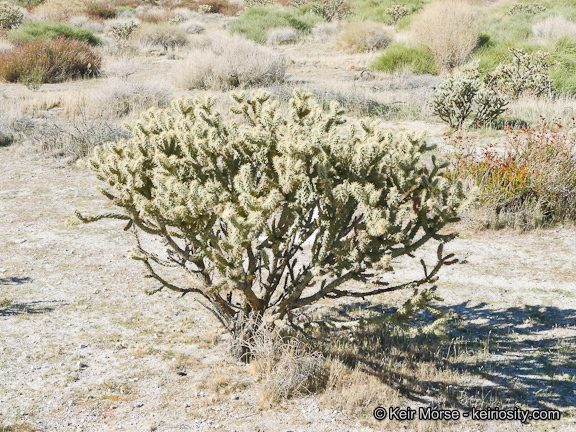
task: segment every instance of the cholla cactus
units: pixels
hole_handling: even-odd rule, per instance
[[[442,245],[455,236],[443,230],[447,223],[455,221],[464,201],[462,185],[448,181],[444,164],[432,156],[429,166],[419,161],[430,150],[419,133],[397,133],[381,129],[377,122],[361,121],[359,134],[352,126],[344,138],[337,132],[344,121],[342,108],[333,101],[327,114],[307,95],[296,90],[286,117],[266,91],[257,92],[252,99],[244,93],[233,95],[236,105],[232,110],[245,120],[224,122],[214,109],[215,99],[208,97],[204,101],[174,100],[171,109],[147,111],[130,128],[134,137],[97,148],[86,163],[108,187],[102,193],[124,212],[91,217],[76,214],[84,223],[111,217],[128,221],[138,241],[131,257],[144,263],[150,277],[158,281],[159,288],[197,295],[236,337],[247,337],[237,324],[241,318],[252,317],[259,323],[273,323],[283,319],[294,326],[294,312],[327,298],[367,297],[404,289],[415,289],[435,281],[440,268],[455,261],[442,253]],[[424,275],[418,279],[395,283],[385,281],[394,259],[410,255],[432,238],[440,242],[436,263],[430,268],[423,264]],[[162,238],[168,249],[164,257],[145,249],[140,238],[149,235]],[[163,266],[180,267],[188,280],[171,279],[160,271]]]
[[[127,22],[120,22],[112,24],[110,28],[110,34],[115,40],[120,41],[127,41],[132,36],[134,32],[140,25],[136,22],[132,20]]]
[[[244,0],[244,6],[248,8],[249,7],[255,7],[270,6],[276,4],[276,0]]]
[[[353,6],[348,0],[316,0],[309,3],[313,6],[314,12],[323,17],[327,22],[336,21],[342,20],[351,14]]]
[[[476,64],[464,69],[459,75],[446,78],[431,95],[428,102],[433,114],[437,116],[451,127],[456,128],[461,128],[466,120],[473,114],[473,125],[492,123],[498,116],[504,112],[507,102],[505,98],[498,95],[492,87],[484,84],[480,78],[480,72]]]
[[[6,2],[0,2],[0,29],[13,29],[18,27],[22,24],[23,18],[23,14],[20,9],[16,6],[10,3]]]
[[[385,9],[385,13],[390,16],[392,20],[394,25],[397,24],[398,21],[405,16],[409,14],[410,10],[410,9],[405,6],[399,5],[393,5],[392,7]]]
[[[539,96],[551,93],[551,80],[549,74],[549,68],[553,64],[549,59],[549,53],[541,51],[528,53],[521,49],[510,47],[509,49],[510,55],[496,69],[490,78],[494,84],[501,92],[510,96],[515,99],[525,92]]]
[[[509,10],[509,14],[512,15],[521,13],[525,13],[534,15],[541,12],[545,11],[546,7],[539,3],[515,3]]]

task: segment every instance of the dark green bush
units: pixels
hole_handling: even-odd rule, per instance
[[[37,40],[47,40],[61,38],[59,37],[87,42],[91,45],[99,45],[102,41],[88,29],[70,26],[69,24],[61,22],[45,21],[28,21],[18,29],[12,30],[7,33],[9,38],[17,42],[29,42]]]
[[[438,69],[434,57],[430,49],[424,46],[417,46],[401,43],[397,43],[388,47],[383,54],[373,61],[370,67],[372,70],[386,72],[390,73],[398,70],[407,69],[416,74],[438,74]]]

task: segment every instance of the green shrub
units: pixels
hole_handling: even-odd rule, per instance
[[[566,94],[576,95],[576,40],[567,38],[560,38],[554,45],[551,50],[551,59],[556,63],[550,67],[549,71],[552,84],[552,89],[554,93],[559,94],[568,93]]]
[[[434,57],[430,49],[424,46],[415,46],[402,43],[397,43],[389,46],[382,55],[372,62],[370,66],[372,70],[391,73],[396,71],[407,70],[415,74],[438,74],[438,69]]]
[[[77,216],[86,223],[110,217],[127,221],[138,238],[152,236],[162,239],[168,251],[162,257],[145,249],[139,239],[131,256],[142,263],[161,288],[199,296],[237,340],[252,340],[259,328],[270,328],[283,319],[298,329],[293,315],[325,299],[368,297],[404,289],[415,291],[414,297],[398,310],[402,316],[435,298],[434,287],[428,288],[442,266],[456,262],[443,254],[443,244],[455,236],[445,231],[447,224],[455,220],[465,200],[460,182],[448,182],[446,164],[433,156],[427,164],[420,162],[433,148],[425,144],[422,133],[395,133],[383,129],[377,122],[361,121],[358,134],[352,125],[346,134],[339,132],[345,111],[333,101],[327,114],[306,94],[296,91],[285,114],[267,92],[260,92],[248,99],[245,93],[232,95],[235,101],[232,111],[241,117],[224,122],[221,114],[214,110],[215,98],[173,101],[171,110],[150,110],[129,128],[134,137],[97,148],[86,163],[107,186],[101,190],[120,210],[93,217]],[[395,259],[414,257],[413,252],[433,239],[440,242],[433,267],[424,266],[422,278],[406,273],[404,281],[388,274]],[[172,273],[178,266],[186,277]]]
[[[44,83],[56,83],[74,79],[78,79],[98,76],[101,64],[101,58],[93,52],[92,48],[86,42],[75,40],[69,40],[62,37],[54,40],[38,40],[19,45],[12,50],[0,52],[0,77],[4,80],[10,82],[18,82],[33,86]]]
[[[11,39],[18,42],[29,42],[37,40],[45,40],[61,38],[70,39],[87,42],[91,45],[99,45],[102,41],[89,30],[84,28],[74,27],[66,23],[49,21],[28,21],[18,29],[9,31],[7,36]]]
[[[0,2],[0,29],[12,29],[16,28],[20,26],[23,20],[23,14],[19,8],[7,2]]]
[[[309,34],[314,25],[323,20],[317,15],[309,14],[305,14],[298,9],[292,8],[264,7],[254,7],[246,10],[239,17],[230,27],[231,33],[239,33],[246,37],[259,43],[265,43],[267,39],[268,30],[272,28],[283,27],[292,27],[301,34]]]

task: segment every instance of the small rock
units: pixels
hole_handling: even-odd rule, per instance
[[[89,346],[86,344],[80,344],[79,347],[81,349],[87,348]]]
[[[140,408],[144,406],[144,404],[140,402],[138,403],[136,403],[135,406],[134,404],[135,408]]]
[[[79,369],[83,369],[88,367],[89,366],[85,363],[80,361],[78,362],[77,363],[77,368]]]
[[[231,394],[231,399],[234,400],[239,400],[240,396],[237,394],[233,394],[232,396]]]

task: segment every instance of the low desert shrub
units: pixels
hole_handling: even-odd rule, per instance
[[[6,2],[0,2],[0,30],[8,30],[13,29],[19,27],[22,23],[24,15],[20,9],[16,6],[10,3]]]
[[[72,40],[84,41],[91,45],[97,45],[101,44],[101,40],[88,29],[78,27],[74,27],[64,22],[42,21],[28,21],[19,28],[8,32],[8,37],[17,42],[29,42],[37,40],[47,40],[61,38]]]
[[[239,36],[215,35],[207,40],[206,46],[191,51],[186,58],[175,72],[175,80],[179,86],[188,89],[218,89],[227,90],[232,88],[249,86],[262,85],[283,80],[286,67],[285,59],[269,50],[258,45],[252,41],[243,39]]]
[[[469,117],[472,117],[472,124],[476,126],[493,124],[497,117],[505,111],[506,99],[498,95],[494,88],[485,84],[480,78],[480,71],[474,66],[465,70],[458,75],[446,78],[431,94],[428,103],[433,114],[451,127],[456,128],[461,128]]]
[[[196,22],[192,21],[189,20],[182,23],[177,26],[186,32],[186,33],[191,34],[200,34],[204,32],[205,32],[205,27],[200,24]]]
[[[453,176],[468,182],[474,187],[478,188],[481,203],[493,212],[496,224],[509,224],[527,226],[535,226],[547,223],[569,220],[576,220],[576,155],[574,148],[576,125],[573,120],[564,124],[557,120],[541,119],[540,123],[525,129],[506,129],[506,138],[504,151],[499,151],[492,146],[478,153],[470,144],[458,137],[452,141],[455,146],[453,169]]]
[[[320,389],[325,386],[328,380],[328,371],[325,366],[326,361],[320,352],[311,352],[309,348],[299,340],[292,337],[284,337],[276,330],[268,330],[264,328],[258,328],[253,331],[254,335],[250,340],[244,342],[246,351],[252,354],[251,371],[262,385],[263,396],[266,400],[275,401],[283,400],[299,395],[311,393]]]
[[[276,28],[270,29],[268,33],[267,44],[278,46],[276,45],[291,44],[298,42],[298,36],[297,31],[290,27],[284,27],[282,28]]]
[[[86,3],[81,0],[44,0],[39,6],[34,9],[34,13],[53,21],[66,21],[70,16],[86,15],[87,13]]]
[[[263,7],[256,7],[248,9],[241,14],[238,19],[234,21],[230,27],[231,33],[238,33],[249,39],[253,40],[259,43],[266,43],[269,29],[281,27],[290,27],[296,30],[299,34],[304,35],[310,34],[312,27],[323,19],[317,15],[311,14],[306,14],[297,9],[293,8]]]
[[[137,31],[135,35],[137,42],[140,46],[158,48],[162,48],[165,50],[186,46],[188,43],[188,38],[186,32],[179,27],[168,24],[161,24],[159,25],[142,25]]]
[[[158,23],[167,22],[170,17],[170,12],[168,9],[159,7],[152,6],[144,6],[140,5],[136,10],[135,17],[143,22],[154,23]]]
[[[550,40],[554,41],[563,38],[569,38],[576,39],[576,22],[571,21],[562,16],[551,16],[532,25],[532,31],[535,37],[545,41]]]
[[[435,61],[434,55],[428,47],[421,45],[412,45],[401,43],[396,43],[389,46],[384,53],[373,61],[370,66],[372,70],[391,73],[397,71],[408,71],[415,74],[438,74],[438,68]]]
[[[373,22],[366,21],[362,22],[348,23],[339,34],[336,42],[336,46],[343,51],[351,53],[358,53],[374,51],[385,49],[389,45],[393,39],[393,35],[391,30],[386,28],[381,24]]]
[[[447,230],[466,202],[461,183],[448,181],[447,163],[429,154],[434,149],[423,141],[423,134],[393,133],[374,121],[364,121],[343,131],[344,111],[335,101],[327,114],[306,94],[296,91],[285,113],[267,92],[259,91],[249,98],[245,92],[233,94],[235,118],[226,121],[214,107],[215,98],[174,100],[170,109],[148,111],[129,127],[133,137],[99,147],[85,163],[106,186],[101,191],[119,210],[92,217],[75,213],[82,222],[94,222],[108,217],[125,221],[133,228],[137,243],[131,255],[145,266],[148,275],[160,284],[160,288],[195,295],[205,303],[250,357],[250,345],[256,340],[259,330],[278,327],[277,321],[299,330],[307,323],[309,307],[325,300],[363,298],[403,290],[415,293],[398,310],[399,318],[423,309],[436,297],[434,283],[441,268],[454,263],[453,254],[444,255],[444,245],[456,236]],[[439,243],[431,266],[420,260],[423,275],[407,272],[402,279],[391,274],[396,259],[418,258],[413,254],[433,239]],[[154,251],[149,235],[166,245]],[[194,278],[173,274],[175,266]],[[382,321],[381,314],[364,322]],[[297,370],[315,370],[315,364]],[[307,376],[296,371],[294,377]]]
[[[75,40],[69,40],[62,37],[54,40],[38,40],[19,45],[9,51],[0,52],[0,77],[4,80],[10,82],[18,82],[32,85],[46,83],[56,83],[71,80],[98,76],[101,64],[101,59],[86,42]]]
[[[140,82],[118,78],[107,78],[100,86],[97,93],[91,101],[93,106],[97,106],[99,111],[102,111],[112,118],[121,118],[133,113],[138,113],[143,111],[152,107],[161,108],[168,106],[172,93],[171,87],[161,82],[155,81],[146,81]]]
[[[91,20],[86,16],[80,15],[82,16],[78,16],[70,18],[69,23],[74,27],[79,27],[84,28],[94,33],[102,33],[105,29],[104,25],[101,21],[95,20]]]
[[[317,24],[312,28],[312,36],[315,42],[327,42],[331,40],[336,37],[340,30],[340,25],[337,23],[329,23],[321,22]]]
[[[105,0],[85,0],[86,9],[86,13],[90,16],[97,19],[110,19],[116,17],[116,8],[113,3],[109,2]]]
[[[478,41],[478,34],[475,21],[476,17],[470,6],[463,2],[455,0],[446,0],[438,2],[431,3],[412,21],[412,28],[416,41],[429,47],[433,54],[438,65],[443,69],[449,71],[466,63]]]
[[[79,114],[61,121],[53,119],[40,118],[35,121],[23,134],[23,138],[35,145],[38,149],[53,157],[62,158],[72,162],[87,156],[95,148],[107,142],[129,137],[128,131],[119,125],[115,124],[113,120],[101,113],[97,113],[85,106],[78,106]]]

